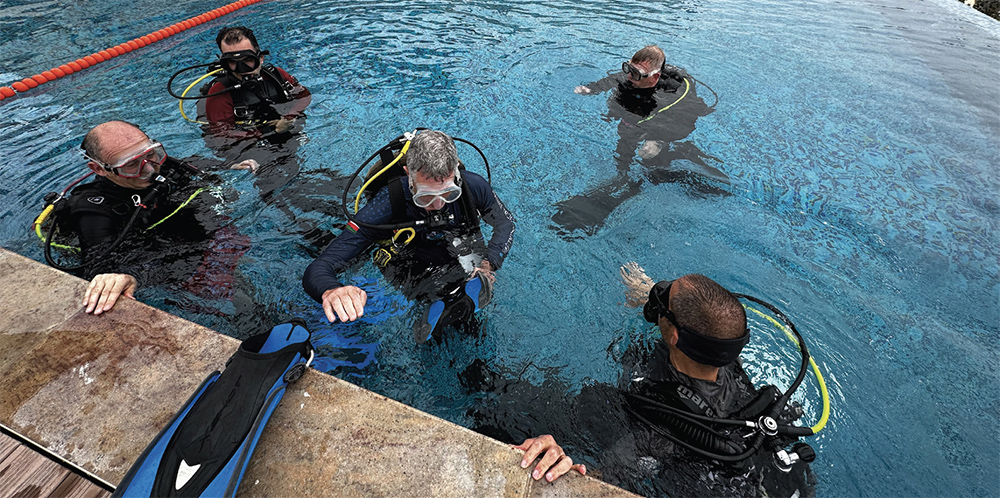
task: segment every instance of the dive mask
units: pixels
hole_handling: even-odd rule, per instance
[[[459,199],[462,193],[461,188],[455,185],[452,185],[442,190],[436,191],[417,191],[413,196],[413,200],[414,204],[421,208],[425,208],[434,203],[438,198],[448,204],[452,203]]]
[[[232,73],[244,74],[252,72],[258,68],[261,56],[268,54],[268,51],[246,50],[223,53],[220,57],[220,61],[225,69]]]
[[[657,323],[660,316],[665,317],[678,330],[677,348],[691,359],[701,364],[722,367],[736,360],[744,347],[750,340],[749,328],[741,337],[730,339],[721,339],[708,336],[682,326],[678,322],[676,317],[669,307],[669,292],[674,281],[660,281],[650,290],[649,299],[643,309],[644,318],[651,323]]]
[[[413,201],[415,205],[421,208],[425,208],[431,205],[439,198],[447,204],[453,203],[461,197],[462,189],[455,183],[461,181],[460,173],[456,170],[455,180],[448,186],[442,189],[433,191],[429,190],[416,190],[413,194]],[[411,188],[413,184],[411,180]]]
[[[657,69],[648,73],[644,72],[632,64],[631,61],[626,61],[622,63],[622,71],[630,76],[632,79],[637,81],[651,76],[660,73],[660,69]]]
[[[107,171],[123,178],[130,178],[149,179],[166,160],[167,155],[162,145],[158,142],[148,140],[139,145],[133,150],[124,155],[122,159],[113,164],[106,164],[85,154],[86,158],[99,164]]]

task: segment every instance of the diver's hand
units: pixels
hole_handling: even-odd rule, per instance
[[[256,160],[252,159],[248,159],[241,162],[234,164],[229,168],[232,170],[250,170],[255,175],[260,167],[260,165]]]
[[[342,322],[348,322],[353,321],[362,316],[364,311],[364,306],[367,300],[367,296],[366,292],[355,286],[345,286],[325,291],[322,296],[322,305],[327,318],[332,323],[338,319]]]
[[[86,291],[82,305],[86,307],[85,312],[97,315],[112,309],[121,295],[134,300],[133,294],[139,284],[133,276],[126,274],[98,274],[91,282]]]
[[[551,435],[543,435],[536,438],[526,439],[521,445],[512,447],[525,451],[521,464],[521,468],[527,468],[530,463],[541,455],[541,459],[532,472],[532,479],[539,480],[544,473],[547,482],[552,482],[560,476],[571,470],[576,470],[582,475],[586,475],[586,467],[581,464],[574,465],[572,459],[564,453],[563,449],[559,446]]]
[[[639,266],[636,262],[628,262],[620,268],[620,272],[623,284],[626,286],[626,300],[625,305],[628,307],[637,307],[646,303],[650,289],[655,285],[651,278],[646,275],[644,269]]]
[[[589,87],[581,85],[574,88],[574,93],[584,95],[590,94],[593,92],[592,91]]]
[[[280,118],[280,119],[267,122],[267,124],[273,126],[275,130],[275,133],[284,133],[288,131],[294,123],[294,119],[290,119]]]
[[[491,283],[495,283],[495,274],[489,261],[484,259],[479,266],[474,268],[471,277],[470,275],[470,280],[477,276],[481,276],[486,279]]]

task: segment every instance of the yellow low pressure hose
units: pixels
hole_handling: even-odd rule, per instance
[[[675,101],[659,110],[655,113],[643,119],[638,121],[637,124],[643,123],[651,119],[660,113],[670,108],[679,102],[686,97],[689,92],[691,86],[690,82],[688,78],[684,78],[685,85],[686,85],[684,93],[678,98]]]
[[[184,91],[181,96],[184,97],[192,88],[205,79],[222,71],[222,69],[216,69],[216,70],[209,72],[193,81]],[[178,99],[180,113],[184,119],[190,122],[198,124],[208,124],[210,123],[190,119],[186,114],[184,110],[184,99]]]
[[[181,204],[177,208],[162,219],[156,222],[145,229],[147,231],[154,229],[154,228],[167,220],[179,211],[185,207],[199,194],[206,189],[203,187],[199,188],[192,194]]]
[[[361,195],[372,182],[382,174],[388,170],[398,162],[407,152],[411,142],[408,140],[404,145],[400,152],[392,161],[364,183],[357,195],[354,207],[354,212],[357,213],[359,209]]]
[[[41,227],[45,221],[54,209],[54,204],[50,204],[45,207],[38,217],[34,220],[33,226],[34,230],[38,237],[44,241],[45,237],[41,231]]]
[[[818,433],[826,424],[829,418],[830,406],[827,387],[824,379],[816,363],[810,354],[809,361],[816,378],[820,390],[823,403],[822,412],[820,419],[811,429],[814,434]],[[798,347],[798,341],[785,325],[777,320],[761,311],[749,306],[745,306],[747,309],[764,318],[783,331],[788,338]]]
[[[43,243],[46,241],[46,236],[42,233],[41,228],[56,206],[54,204],[50,204],[43,209],[43,210],[33,223],[33,230]],[[76,251],[80,249],[78,247],[59,244],[51,244],[51,246],[61,250]]]

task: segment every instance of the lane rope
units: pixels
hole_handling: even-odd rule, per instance
[[[0,87],[0,101],[28,91],[40,85],[66,76],[132,51],[147,46],[184,31],[263,0],[239,0],[229,4],[140,37],[92,54],[13,83],[8,86]]]

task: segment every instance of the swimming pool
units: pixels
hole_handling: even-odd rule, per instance
[[[484,319],[482,339],[458,338],[432,348],[412,344],[408,304],[367,264],[358,272],[374,303],[361,325],[324,325],[316,305],[302,292],[299,277],[315,251],[290,234],[286,214],[256,201],[252,179],[232,173],[227,182],[245,194],[227,212],[254,244],[239,265],[266,317],[294,314],[308,318],[324,353],[317,367],[456,423],[468,425],[469,400],[455,376],[478,357],[539,383],[554,378],[576,390],[586,382],[614,382],[620,373],[608,345],[649,332],[638,311],[623,308],[617,266],[635,259],[657,280],[700,271],[732,289],[777,303],[796,322],[828,379],[833,407],[830,423],[813,443],[821,496],[979,496],[1000,494],[998,346],[1000,335],[1000,286],[998,264],[1000,93],[1000,24],[954,1],[863,0],[835,2],[687,2],[383,2],[363,5],[331,1],[261,3],[0,103],[4,133],[0,134],[0,244],[41,261],[40,245],[26,229],[41,208],[41,194],[64,187],[84,167],[75,149],[86,128],[117,117],[138,123],[178,156],[205,152],[199,129],[183,121],[162,86],[175,69],[212,59],[214,34],[222,24],[250,24],[272,59],[313,91],[304,145],[297,151],[307,173],[329,169],[345,175],[391,137],[420,125],[437,128],[477,143],[491,160],[494,186],[518,219],[515,243]],[[564,239],[550,226],[555,204],[613,175],[617,124],[602,119],[607,100],[572,94],[572,87],[600,77],[645,43],[658,43],[672,62],[708,84],[721,96],[715,112],[700,119],[688,140],[723,162],[718,167],[732,179],[728,196],[700,196],[682,183],[645,184],[592,236]],[[0,6],[0,83],[5,84],[220,6],[208,1],[140,2],[7,2]],[[162,289],[148,289],[139,299],[228,333],[241,334],[225,319],[200,315]],[[746,359],[770,358],[789,346],[760,337]],[[328,229],[341,222],[334,192],[329,193],[329,218],[302,215]],[[810,422],[819,416],[814,382],[800,390]],[[753,370],[754,380],[787,380],[789,367]]]

